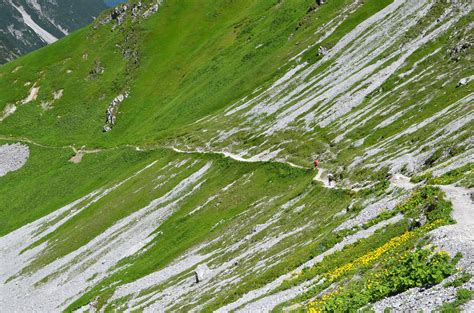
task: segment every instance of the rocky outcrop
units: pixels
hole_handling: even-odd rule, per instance
[[[63,0],[59,1],[45,0],[5,0],[0,2],[0,64],[6,63],[15,59],[20,56],[38,49],[63,37],[76,29],[81,28],[91,23],[103,10],[107,8],[103,1],[93,0]]]
[[[208,277],[211,270],[206,264],[202,264],[198,265],[194,272],[195,279],[195,283],[198,283],[203,281]]]
[[[128,92],[124,92],[126,93],[120,94],[115,98],[112,101],[109,105],[106,111],[106,123],[103,128],[103,132],[107,132],[111,131],[116,121],[116,115],[118,111],[118,107],[120,103],[124,101],[128,96]]]
[[[16,111],[17,107],[15,104],[9,103],[8,103],[3,110],[3,111],[0,116],[0,122],[1,122],[6,118],[12,114]]]
[[[36,81],[30,89],[27,96],[24,99],[16,101],[15,103],[7,103],[3,110],[3,112],[0,112],[0,122],[1,122],[6,118],[16,112],[17,108],[21,106],[37,100],[39,93],[40,87],[38,86]],[[28,86],[32,83],[28,82],[24,86]]]
[[[473,81],[474,76],[469,76],[471,77],[467,77],[460,79],[456,86],[457,88],[467,85],[472,79]]]
[[[460,60],[465,51],[473,45],[473,39],[471,38],[467,38],[465,39],[461,39],[455,46],[450,49],[448,49],[448,54],[451,59],[456,62]]]
[[[320,46],[317,53],[317,56],[323,56],[327,54],[328,52],[328,51],[325,47],[321,46]]]
[[[105,70],[100,61],[101,60],[97,60],[93,62],[95,63],[89,73],[89,79],[92,80],[97,79],[99,75],[103,74]]]
[[[37,87],[35,82],[32,88],[31,88],[27,97],[21,101],[21,104],[25,104],[29,103],[33,101],[36,101],[37,98],[39,93],[40,87]]]
[[[158,0],[149,4],[145,4],[139,1],[132,3],[126,3],[118,6],[113,9],[102,19],[95,26],[96,29],[99,25],[104,25],[113,22],[112,30],[114,30],[119,26],[123,24],[129,16],[133,21],[140,17],[146,18],[157,12],[163,0]]]
[[[153,5],[147,10],[143,13],[143,17],[145,17],[146,18],[155,13],[158,11],[159,4],[161,4],[161,1],[159,1],[159,3]]]

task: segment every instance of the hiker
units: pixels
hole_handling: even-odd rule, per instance
[[[313,163],[314,163],[314,170],[316,170],[317,169],[319,161],[318,163],[318,159],[315,159]]]
[[[334,182],[334,177],[332,173],[329,173],[327,177],[328,179],[328,184],[330,187],[333,180]]]

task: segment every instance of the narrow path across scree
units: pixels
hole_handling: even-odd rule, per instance
[[[313,180],[321,182],[324,186],[324,187],[329,188],[335,188],[335,183],[334,181],[332,185],[330,185],[328,179],[326,178],[322,178],[322,177],[325,172],[326,171],[322,168],[318,168],[318,172],[316,176],[315,176]]]
[[[457,187],[452,185],[446,185],[442,186],[438,186],[445,192],[447,198],[452,202],[453,206],[453,217],[457,223],[451,226],[464,235],[466,239],[467,239],[474,243],[474,207],[471,195],[474,191],[471,189],[461,187]]]
[[[170,149],[177,153],[194,154],[220,155],[236,161],[250,163],[262,163],[266,162],[283,164],[293,168],[304,169],[308,169],[306,167],[295,164],[285,160],[263,159],[257,156],[249,157],[251,158],[244,158],[240,155],[224,151],[187,150],[182,150],[172,146],[150,147],[144,148],[139,146],[133,145],[115,146],[117,147],[91,150],[86,150],[82,149],[78,151],[73,145],[65,146],[51,146],[37,143],[27,138],[21,137],[9,137],[0,135],[0,140],[11,140],[29,143],[38,146],[46,148],[53,148],[72,149],[76,155],[69,160],[74,163],[80,163],[84,154],[89,153],[94,153],[114,150],[122,148],[132,148],[138,151],[150,151],[158,149]],[[415,185],[409,182],[409,178],[400,174],[397,174],[399,179],[391,182],[396,186],[407,189],[412,189]],[[336,188],[336,182],[330,185],[326,178],[322,178],[326,170],[322,168],[318,168],[318,172],[313,180],[321,182],[324,187],[332,189],[332,188]],[[361,188],[352,188],[350,187],[345,189],[356,191]]]
[[[182,150],[172,146],[164,147],[174,151],[178,153],[195,154],[215,154],[224,156],[236,161],[249,163],[253,163],[268,162],[284,164],[291,167],[301,169],[307,169],[306,167],[300,166],[287,161],[279,160],[275,160],[265,159],[255,156],[248,158],[244,158],[240,155],[224,151],[216,151],[194,150]]]
[[[287,161],[279,160],[265,160],[255,156],[247,159],[233,153],[222,151],[215,151],[193,150],[181,150],[172,146],[168,146],[152,147],[144,148],[139,146],[133,145],[126,145],[122,146],[118,146],[110,148],[98,149],[94,150],[90,150],[92,153],[104,151],[108,151],[123,148],[132,148],[138,151],[150,151],[158,149],[168,149],[178,153],[193,154],[221,155],[232,159],[239,162],[256,163],[267,162],[284,164],[291,167],[301,169],[306,169],[306,167],[300,166]],[[66,146],[57,146],[47,145],[41,144],[29,139],[24,137],[20,137],[4,136],[0,135],[0,140],[7,140],[23,142],[46,148],[71,149],[76,153],[78,152],[72,145]]]
[[[418,185],[410,182],[410,178],[402,174],[396,173],[398,174],[394,174],[390,180],[390,182],[393,186],[401,188],[408,190],[410,190],[416,187]]]
[[[151,151],[160,148],[170,149],[177,153],[194,154],[220,155],[236,161],[250,163],[260,163],[267,162],[284,164],[293,168],[304,169],[308,168],[283,160],[279,160],[263,159],[256,156],[248,158],[244,158],[240,155],[224,151],[187,150],[182,150],[173,146],[169,146],[145,148],[139,146],[133,145],[118,146],[110,148],[90,150],[85,150],[83,149],[77,150],[72,146],[51,146],[37,143],[27,138],[21,137],[9,137],[0,135],[0,140],[12,140],[29,143],[38,146],[46,148],[71,148],[75,154],[69,161],[75,163],[80,163],[84,154],[89,153],[94,153],[122,148],[126,147],[133,148],[137,151]],[[323,179],[322,177],[325,172],[324,168],[318,168],[318,172],[313,180],[321,182],[325,188],[336,188],[336,183],[334,182],[330,186],[327,179]],[[344,188],[348,190],[352,188]]]
[[[73,146],[71,146],[72,150],[74,151],[75,155],[68,160],[71,162],[77,164],[81,162],[84,155],[87,154],[97,153],[102,151],[101,149],[87,150],[83,146],[82,148],[78,150]]]

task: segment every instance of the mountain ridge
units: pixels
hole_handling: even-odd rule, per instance
[[[54,42],[58,39],[77,29],[85,26],[93,21],[97,15],[108,7],[114,6],[124,1],[117,1],[105,3],[98,0],[62,1],[59,4],[53,1],[35,0],[3,0],[0,4],[2,22],[0,25],[0,63],[5,63],[14,59],[23,54],[27,53]]]

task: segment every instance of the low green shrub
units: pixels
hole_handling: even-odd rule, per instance
[[[456,295],[456,300],[457,300],[459,304],[463,304],[471,300],[474,292],[471,290],[463,288],[459,288]]]
[[[398,294],[410,288],[417,287],[429,287],[439,283],[447,277],[455,273],[456,269],[453,261],[446,252],[442,252],[432,253],[432,251],[419,248],[412,252],[405,252],[399,255],[394,255],[384,262],[382,267],[377,270],[363,279],[349,284],[346,288],[340,287],[336,288],[332,293],[324,295],[322,298],[310,304],[310,312],[349,312],[373,302],[377,301],[385,297]],[[463,300],[467,297],[463,292]]]
[[[438,177],[434,177],[431,171],[427,172],[423,174],[411,177],[410,181],[413,183],[418,183],[426,180],[427,184],[436,185],[446,185],[455,183],[462,179],[467,175],[474,173],[474,163],[468,163],[468,164],[450,171]]]
[[[362,225],[363,230],[364,229],[367,229],[375,225],[384,220],[386,220],[394,216],[398,213],[396,210],[385,210],[379,215],[375,218]]]
[[[429,179],[429,183],[435,185],[445,185],[452,184],[458,181],[463,178],[466,174],[473,173],[474,173],[474,163],[470,163],[463,166],[448,172],[442,175],[443,176],[436,177]]]
[[[432,172],[427,172],[425,173],[420,175],[412,176],[410,180],[410,182],[414,183],[418,183],[422,181],[428,181],[433,178]]]

